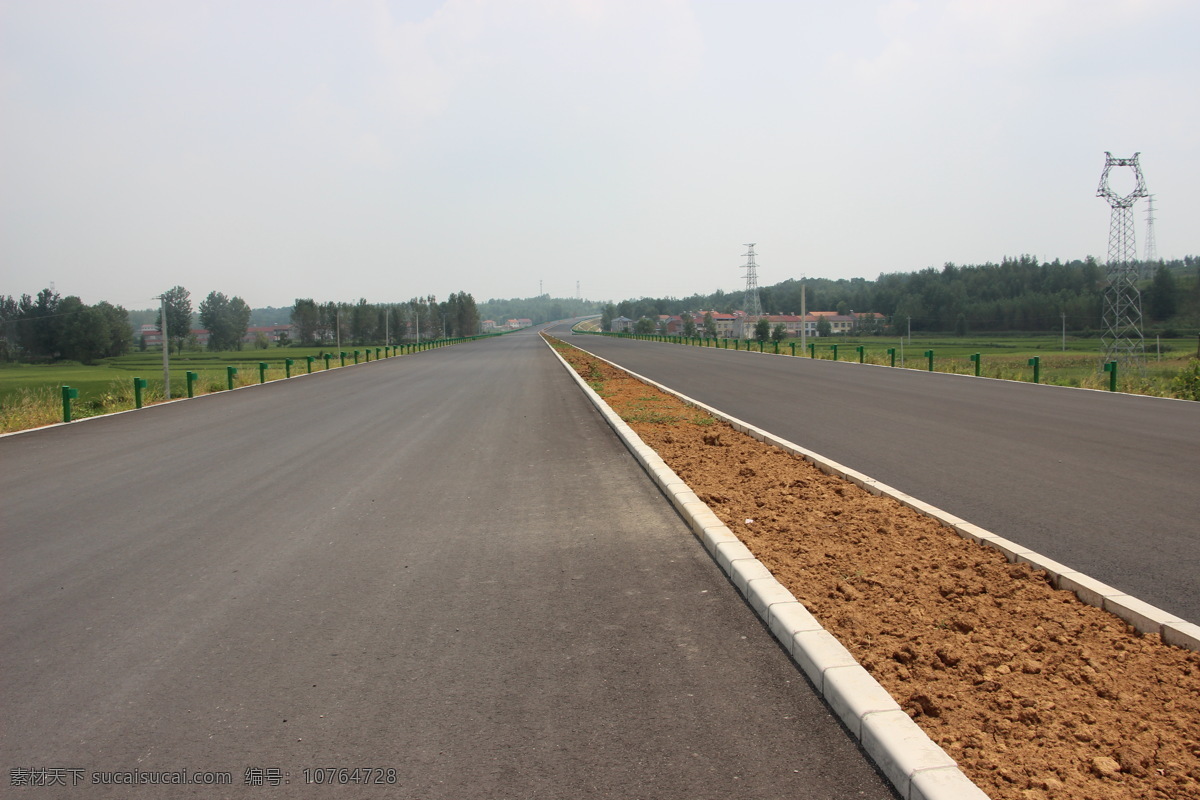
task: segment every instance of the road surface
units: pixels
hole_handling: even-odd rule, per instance
[[[891,798],[892,792],[538,338],[531,331],[0,439],[2,750],[10,782],[42,769],[82,786],[28,789],[29,797],[380,797],[385,789],[338,780],[395,780],[386,795],[405,798]],[[91,784],[132,770],[228,773],[232,785],[174,787]]]

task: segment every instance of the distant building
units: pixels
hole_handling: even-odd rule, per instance
[[[627,333],[631,332],[635,321],[623,315],[612,320],[610,324],[610,331]]]

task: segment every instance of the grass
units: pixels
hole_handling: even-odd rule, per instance
[[[61,386],[66,385],[78,390],[78,399],[72,402],[72,418],[77,419],[135,408],[133,380],[137,376],[147,381],[142,404],[147,405],[164,400],[162,351],[145,351],[103,360],[92,366],[70,362],[42,365],[0,363],[0,432],[16,431],[62,421]],[[193,390],[197,396],[228,389],[227,367],[237,367],[234,387],[260,383],[259,363],[268,363],[264,378],[267,382],[286,378],[285,359],[292,358],[291,376],[305,374],[307,370],[306,356],[314,356],[313,372],[325,369],[324,353],[332,353],[330,369],[340,367],[339,351],[327,347],[288,348],[223,352],[186,352],[170,355],[170,379],[173,398],[187,397],[186,372],[199,374]],[[359,350],[361,364],[368,349],[374,361],[376,347],[344,347],[348,355],[345,363],[352,366],[354,349]]]

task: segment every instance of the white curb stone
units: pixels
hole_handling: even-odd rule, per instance
[[[1200,625],[1187,622],[1169,623],[1163,626],[1162,635],[1163,641],[1174,646],[1186,648],[1196,651],[1200,651]]]
[[[1165,625],[1184,621],[1134,597],[1123,594],[1122,595],[1106,597],[1104,601],[1104,610],[1109,611],[1131,625],[1141,633],[1161,633]]]
[[[771,605],[769,609],[768,625],[774,636],[790,650],[796,634],[803,632],[821,630],[822,626],[802,604],[794,600],[790,603],[779,603]]]
[[[891,711],[903,711],[895,700],[860,664],[849,666],[828,668],[824,674],[825,697],[834,711],[857,739],[862,739],[862,720],[869,714]]]
[[[759,615],[769,623],[769,610],[773,605],[797,602],[791,592],[778,581],[768,570],[767,576],[759,578],[753,578],[748,581],[745,592],[746,599]]]
[[[900,709],[866,715],[862,722],[862,742],[864,749],[874,760],[881,770],[892,782],[902,797],[910,797],[911,779],[916,772],[957,766],[942,749],[938,746]]]
[[[824,677],[826,670],[838,667],[854,666],[858,665],[852,654],[828,631],[821,629],[813,631],[802,631],[794,634],[791,649],[792,656],[814,685],[824,696],[825,692]]]
[[[956,768],[937,768],[915,772],[911,778],[910,785],[909,800],[989,800],[987,795]]]
[[[769,579],[774,580],[772,573],[756,558],[741,559],[731,562],[730,579],[744,596],[748,595],[749,583],[754,580]]]

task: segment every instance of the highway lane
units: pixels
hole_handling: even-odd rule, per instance
[[[103,770],[229,771],[230,787],[93,786],[29,789],[39,797],[293,797],[382,796],[381,787],[305,786],[304,769],[339,767],[395,769],[390,796],[413,798],[766,798],[893,797],[885,784],[538,338],[523,333],[0,439],[0,749],[6,769],[79,768],[85,784]],[[287,786],[245,787],[250,780],[285,778]]]
[[[890,368],[599,337],[575,335],[571,343],[906,492],[1191,621],[1200,620],[1200,403],[1069,389]]]

